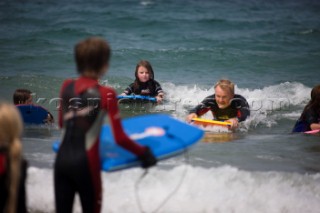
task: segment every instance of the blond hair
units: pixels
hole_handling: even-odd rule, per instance
[[[20,137],[22,133],[23,126],[20,114],[14,105],[5,103],[0,103],[0,147],[8,150],[8,159],[9,165],[7,169],[7,183],[8,197],[7,201],[5,205],[5,212],[12,213],[16,212],[19,182],[20,178],[21,156],[21,151],[22,149],[21,144]]]
[[[234,83],[229,80],[225,79],[223,79],[219,80],[215,85],[214,87],[215,89],[218,85],[222,90],[226,91],[224,90],[229,90],[233,96],[234,94]]]

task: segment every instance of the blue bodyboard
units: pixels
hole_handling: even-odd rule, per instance
[[[118,97],[117,95],[118,100],[126,99],[127,100],[131,100],[146,101],[155,102],[157,101],[155,97],[147,96],[137,95],[133,95],[123,96],[119,95]]]
[[[194,126],[190,125],[164,114],[153,114],[151,115],[146,115],[129,118],[122,121],[125,132],[135,141],[141,145],[150,147],[151,150],[158,160],[169,158],[184,152],[189,147],[194,144],[203,137],[204,131]],[[103,171],[110,172],[124,169],[137,166],[140,166],[140,162],[136,156],[128,151],[117,145],[114,139],[110,125],[104,125],[100,137],[100,147],[101,165]],[[57,152],[60,143],[54,143],[53,148]]]
[[[34,124],[36,125],[45,124],[45,120],[47,119],[48,115],[48,111],[44,108],[40,106],[32,105],[17,105],[17,107],[19,110],[21,114],[24,124]]]

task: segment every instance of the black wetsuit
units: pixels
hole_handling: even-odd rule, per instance
[[[101,126],[108,109],[111,125],[113,129],[114,136],[117,143],[137,155],[141,155],[145,150],[145,148],[133,142],[124,132],[122,128],[117,103],[116,92],[111,88],[98,85],[98,80],[82,77],[76,80],[69,80],[65,81],[61,89],[61,109],[59,112],[59,125],[64,128],[62,143],[59,149],[55,163],[54,175],[55,187],[56,209],[58,213],[65,212],[72,213],[73,201],[76,192],[79,193],[83,212],[92,213],[100,212],[102,199],[102,190],[100,172],[99,138]]]
[[[315,110],[307,109],[303,116],[302,114],[295,124],[294,128],[293,128],[292,132],[301,132],[310,131],[311,129],[311,124],[316,123],[320,123],[320,108],[318,112],[313,111]]]
[[[246,118],[250,115],[250,111],[249,106],[245,98],[240,95],[235,94],[233,99],[231,101],[231,105],[224,109],[220,109],[215,99],[215,95],[211,95],[205,98],[201,103],[191,110],[190,109],[189,113],[195,113],[199,116],[201,116],[210,110],[211,111],[213,115],[215,120],[227,120],[231,118],[237,117],[239,121],[240,122],[246,120]]]
[[[159,83],[156,81],[152,79],[150,79],[150,80],[144,83],[139,82],[139,87],[137,88],[135,87],[135,83],[130,84],[124,91],[125,94],[128,95],[133,94],[137,95],[150,96],[154,97],[158,95],[159,93],[163,93],[163,91]]]

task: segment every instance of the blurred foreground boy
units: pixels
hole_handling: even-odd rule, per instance
[[[116,92],[112,88],[99,85],[98,81],[108,69],[110,54],[110,48],[107,42],[100,38],[92,37],[79,42],[75,47],[75,59],[78,73],[80,75],[78,79],[69,79],[63,82],[60,93],[61,101],[61,108],[59,112],[59,125],[63,130],[62,142],[57,155],[54,168],[55,199],[56,209],[57,213],[66,212],[71,213],[72,211],[74,196],[77,191],[79,194],[83,212],[92,213],[100,212],[102,201],[102,186],[100,172],[99,139],[102,124],[106,114],[108,113],[114,136],[117,143],[121,146],[135,154],[141,159],[143,169],[156,164],[156,160],[148,147],[141,146],[131,140],[124,132],[122,125],[118,108]]]

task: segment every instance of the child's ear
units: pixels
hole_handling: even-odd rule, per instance
[[[101,75],[105,74],[107,72],[109,68],[109,64],[105,64],[102,68],[100,74],[101,72]]]

